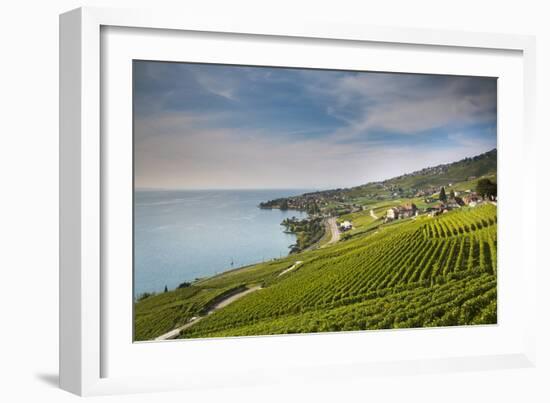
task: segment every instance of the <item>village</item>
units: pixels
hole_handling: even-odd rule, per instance
[[[496,205],[497,203],[497,198],[496,194],[489,194],[481,195],[474,191],[468,189],[461,192],[451,189],[448,196],[444,187],[440,187],[439,193],[436,188],[432,188],[418,192],[415,196],[419,197],[423,196],[422,201],[425,207],[420,209],[414,202],[409,201],[397,206],[391,207],[386,210],[385,216],[380,217],[384,223],[402,219],[413,218],[422,215],[433,217],[464,207],[475,207],[482,204],[490,203]],[[345,220],[339,223],[339,230],[343,233],[352,230],[354,226],[351,220]],[[375,218],[380,218],[374,216],[372,211],[369,213]]]
[[[386,214],[385,221],[389,221],[398,219],[414,217],[423,213],[430,216],[434,216],[448,212],[452,210],[466,206],[471,207],[476,207],[478,204],[490,202],[496,203],[496,196],[491,196],[484,198],[476,193],[477,192],[466,191],[463,197],[452,191],[449,197],[444,196],[438,200],[431,197],[429,197],[423,200],[427,204],[436,202],[437,204],[427,207],[422,211],[413,203],[406,203],[402,205],[388,209]]]
[[[308,218],[298,219],[294,217],[281,224],[285,226],[285,232],[297,234],[297,243],[290,248],[292,253],[323,246],[331,239],[330,243],[343,239],[348,239],[380,225],[403,219],[414,219],[420,215],[434,217],[456,209],[490,203],[497,205],[497,189],[496,176],[493,168],[496,164],[496,150],[492,150],[478,156],[413,172],[382,181],[371,182],[354,187],[315,191],[261,202],[257,207],[265,209],[296,210],[306,212]]]

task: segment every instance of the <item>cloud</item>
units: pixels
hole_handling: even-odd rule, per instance
[[[395,146],[389,147],[383,143],[373,144],[366,148],[358,148],[352,143],[329,142],[323,139],[298,139],[292,143],[281,141],[275,136],[268,136],[263,133],[241,131],[237,133],[227,129],[197,129],[185,133],[177,132],[166,133],[161,142],[153,136],[144,136],[142,141],[136,145],[136,183],[138,187],[183,188],[318,188],[347,187],[402,174],[430,165],[435,165],[459,159],[467,155],[474,155],[480,152],[480,144],[473,141],[464,141],[466,136],[454,135],[453,140],[460,140],[462,144],[449,149]]]
[[[336,81],[330,90],[337,102],[334,106],[329,106],[329,112],[338,116],[339,110],[348,108],[350,104],[361,105],[360,112],[352,119],[348,119],[349,125],[336,132],[335,137],[348,138],[368,135],[371,130],[383,130],[404,135],[422,134],[426,131],[447,126],[464,126],[496,121],[496,81],[492,80],[463,77],[403,75],[385,74],[374,74],[348,76]]]
[[[135,129],[136,186],[141,187],[182,188],[264,188],[281,187],[320,188],[351,186],[482,153],[496,145],[496,80],[480,78],[403,74],[350,72],[143,62],[136,68]]]
[[[238,80],[232,79],[230,75],[226,75],[220,76],[219,74],[203,73],[197,72],[195,76],[199,84],[210,93],[220,96],[233,101],[237,100],[236,94],[239,89],[239,84]]]

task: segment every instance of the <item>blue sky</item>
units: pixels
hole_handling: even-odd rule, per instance
[[[428,166],[476,155],[496,147],[496,79],[468,77],[253,67],[136,61],[134,65],[134,92],[135,178],[137,188],[318,188],[345,187],[388,178]]]

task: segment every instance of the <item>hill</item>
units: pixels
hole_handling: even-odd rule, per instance
[[[304,210],[313,213],[326,212],[334,216],[353,211],[353,209],[364,205],[386,200],[401,198],[409,198],[419,194],[428,194],[433,193],[443,186],[453,185],[459,182],[471,182],[481,177],[489,177],[495,179],[497,170],[497,150],[493,149],[477,156],[450,163],[427,168],[378,182],[372,182],[354,187],[313,192],[287,198],[267,201],[259,205],[263,208],[275,208]]]
[[[419,189],[427,187],[433,187],[446,186],[450,183],[460,182],[478,178],[482,176],[492,176],[496,175],[497,165],[497,150],[495,149],[471,158],[465,158],[459,161],[427,168],[386,180],[380,183],[386,186],[392,186],[413,189]]]

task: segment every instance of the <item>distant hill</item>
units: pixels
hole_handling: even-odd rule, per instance
[[[312,193],[318,195],[337,194],[346,198],[382,196],[392,191],[397,190],[408,192],[434,187],[446,186],[450,183],[462,182],[472,180],[483,176],[492,175],[496,176],[497,170],[497,150],[495,149],[474,157],[465,158],[459,161],[426,168],[379,182],[372,182],[354,187],[348,188],[323,191]]]
[[[381,182],[386,185],[393,185],[408,188],[420,188],[428,186],[439,186],[448,184],[450,182],[458,182],[465,181],[487,175],[496,175],[497,167],[497,150],[495,149],[471,158],[466,158],[456,162],[430,167]]]
[[[474,157],[465,158],[459,161],[426,168],[421,170],[377,182],[373,182],[349,188],[341,188],[307,193],[286,198],[281,198],[260,203],[259,207],[264,208],[292,209],[306,211],[311,214],[329,214],[333,216],[337,216],[355,211],[365,205],[375,203],[380,201],[412,198],[421,195],[429,195],[439,191],[439,187],[452,187],[458,190],[457,184],[461,184],[466,189],[474,188],[478,179],[483,176],[488,176],[496,178],[497,168],[497,150],[495,149]]]

